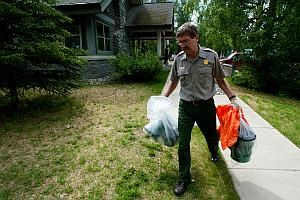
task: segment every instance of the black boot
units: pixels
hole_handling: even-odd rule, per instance
[[[178,196],[180,196],[184,194],[187,189],[188,183],[181,181],[179,181],[176,186],[174,190],[174,193]]]
[[[218,162],[219,158],[218,153],[218,148],[219,150],[218,145],[219,144],[216,144],[211,152],[211,161],[214,162]]]
[[[211,156],[211,161],[214,162],[218,162],[219,158],[218,157],[218,153],[212,153]]]

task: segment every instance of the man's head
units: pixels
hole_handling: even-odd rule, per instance
[[[198,27],[194,24],[190,22],[187,22],[180,26],[177,31],[176,36],[177,41],[180,46],[181,50],[182,50],[189,56],[190,56],[194,57],[198,51],[198,37],[199,39]]]
[[[188,22],[186,23],[185,23],[179,27],[176,33],[176,38],[179,37],[183,36],[184,35],[188,35],[193,38],[196,37],[198,39],[199,36],[197,24],[196,26],[194,23]]]

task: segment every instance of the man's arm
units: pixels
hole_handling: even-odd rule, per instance
[[[215,78],[217,79],[216,80],[219,86],[224,92],[227,96],[229,98],[233,96],[235,96],[235,94],[231,89],[228,83],[224,78],[220,79]]]
[[[170,80],[168,84],[167,88],[163,95],[164,96],[169,97],[171,94],[175,89],[176,88],[179,81],[172,81]]]
[[[239,102],[238,104],[236,95],[231,89],[227,81],[223,78],[221,79],[216,79],[217,82],[220,88],[222,89],[229,99],[231,103],[232,104],[236,107],[240,107]]]

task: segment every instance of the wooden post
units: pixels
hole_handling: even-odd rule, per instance
[[[157,56],[161,57],[162,56],[161,53],[161,31],[157,31]]]

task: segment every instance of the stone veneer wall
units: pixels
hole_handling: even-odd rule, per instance
[[[117,1],[113,1],[113,5],[109,6],[108,10],[107,15],[111,17],[114,15],[115,22],[115,26],[111,28],[113,44],[113,49],[115,54],[122,52],[129,52],[129,39],[125,28],[126,20],[126,16],[128,8],[129,8],[128,1],[124,0],[119,0]],[[89,82],[93,83],[104,82],[111,79],[110,78],[115,69],[114,66],[108,62],[116,57],[114,56],[88,56],[86,58],[88,62],[83,68],[83,78]]]
[[[116,25],[114,35],[113,33],[114,48],[116,51],[116,53],[123,52],[129,52],[129,39],[126,32],[125,27],[126,21],[126,17],[128,6],[127,1],[125,0],[119,0],[117,1],[112,1],[114,2],[115,14],[115,19]]]
[[[83,67],[83,79],[86,80],[95,80],[100,79],[106,77],[111,77],[111,76],[114,71],[114,66],[109,63],[109,62],[116,57],[112,56],[91,56],[93,57],[87,56],[89,57],[84,57],[88,62]]]
[[[96,61],[89,61],[88,64],[85,65],[83,71],[83,75],[84,79],[94,79],[101,78],[107,76],[109,76],[113,71],[113,67],[109,64],[108,64],[107,60],[100,60]]]

